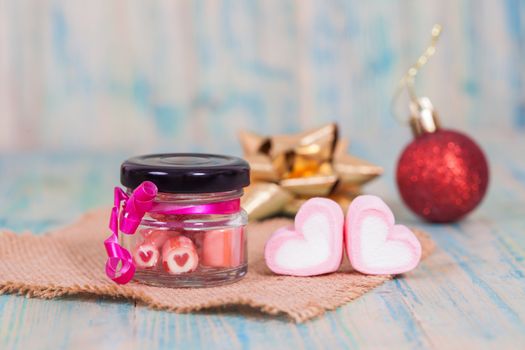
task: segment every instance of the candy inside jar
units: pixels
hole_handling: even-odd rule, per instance
[[[135,278],[150,284],[155,284],[185,286],[195,286],[221,284],[227,280],[243,276],[247,270],[245,254],[246,242],[243,226],[207,230],[177,229],[161,229],[141,228],[135,235],[126,237],[127,243],[130,247],[136,268]],[[178,223],[184,223],[184,218],[178,217]]]
[[[247,216],[240,206],[240,198],[243,193],[243,188],[249,184],[249,166],[244,160],[232,157],[202,154],[162,154],[131,158],[123,163],[121,169],[121,182],[127,189],[123,203],[118,202],[120,210],[118,222],[120,248],[130,253],[129,263],[134,271],[132,280],[153,285],[171,287],[206,287],[234,282],[242,278],[247,272],[246,239],[245,228]]]

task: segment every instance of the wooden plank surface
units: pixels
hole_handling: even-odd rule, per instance
[[[448,225],[433,225],[420,222],[409,213],[400,202],[393,185],[392,172],[399,141],[390,148],[366,148],[356,143],[357,154],[384,165],[387,171],[381,179],[367,188],[367,192],[379,194],[391,205],[399,221],[422,228],[430,233],[439,246],[439,250],[408,277],[391,281],[352,303],[315,320],[297,326],[285,319],[265,316],[253,310],[241,309],[214,310],[193,314],[177,314],[149,309],[126,301],[85,298],[62,298],[58,300],[39,300],[10,295],[0,296],[0,349],[88,349],[139,349],[152,348],[169,349],[177,347],[226,349],[249,348],[260,349],[283,348],[309,349],[328,348],[369,348],[458,349],[483,348],[516,349],[525,347],[525,158],[516,155],[525,154],[525,144],[521,135],[486,137],[480,134],[491,161],[492,180],[488,197],[477,211],[460,223]],[[113,154],[9,154],[0,157],[0,226],[20,231],[30,230],[42,234],[48,230],[68,223],[85,210],[111,203],[111,189],[118,179],[118,165],[124,156]]]

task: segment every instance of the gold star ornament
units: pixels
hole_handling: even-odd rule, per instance
[[[338,202],[345,211],[353,198],[360,194],[362,185],[382,174],[383,169],[366,161],[347,154],[348,142],[338,138],[338,127],[334,122],[316,129],[293,135],[262,136],[246,131],[240,132],[240,140],[244,153],[244,157],[250,163],[252,184],[248,187],[242,200],[242,205],[249,215],[250,219],[255,220],[278,214],[294,215],[306,200],[313,197],[328,197]]]

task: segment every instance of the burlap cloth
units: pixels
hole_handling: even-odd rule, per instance
[[[175,289],[154,287],[133,283],[118,285],[109,280],[104,274],[105,252],[102,242],[109,233],[107,227],[109,210],[97,210],[86,214],[73,224],[45,235],[19,234],[4,231],[0,233],[0,293],[18,293],[29,297],[52,298],[68,295],[93,295],[134,300],[153,308],[179,312],[189,312],[212,308],[236,305],[245,305],[271,315],[284,314],[296,322],[302,322],[334,309],[356,298],[393,277],[389,276],[368,276],[352,271],[346,260],[338,273],[315,277],[291,277],[274,275],[267,269],[263,257],[263,246],[267,238],[276,228],[291,223],[289,219],[274,219],[258,223],[251,223],[248,227],[249,253],[249,271],[242,281],[221,287],[194,289]],[[433,241],[424,233],[416,232],[422,244],[424,258],[434,249]],[[403,278],[411,278],[409,273]]]

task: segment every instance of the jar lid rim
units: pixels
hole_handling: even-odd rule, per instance
[[[122,185],[134,189],[144,181],[152,181],[158,188],[159,192],[176,193],[205,193],[230,191],[248,186],[250,182],[249,165],[245,160],[232,156],[203,153],[160,153],[132,157],[123,162],[121,166],[120,179]]]

